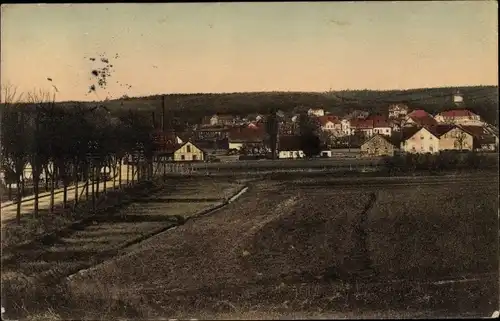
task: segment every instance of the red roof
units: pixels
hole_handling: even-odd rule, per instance
[[[318,117],[319,123],[320,121],[321,126],[325,126],[328,122],[331,122],[335,124],[339,124],[340,122],[339,118],[337,116],[331,115],[324,115],[326,116],[322,116]]]
[[[430,114],[426,113],[428,115],[426,115],[419,114],[419,116],[411,115],[408,116],[418,125],[421,126],[433,126],[437,125],[437,122]]]
[[[415,110],[408,114],[408,116],[412,118],[412,119],[417,118],[433,117],[430,114],[424,110],[420,109],[421,110]]]
[[[464,109],[455,109],[457,110],[452,110],[444,111],[440,113],[436,114],[445,117],[451,117],[449,118],[460,117],[464,117],[477,116],[477,115],[468,110]]]
[[[481,126],[471,126],[459,125],[459,127],[463,129],[465,131],[470,134],[474,137],[478,138],[489,137],[494,137],[485,127]]]
[[[361,119],[354,119],[350,121],[350,124],[351,128],[364,129],[370,129],[374,127],[374,123],[373,120],[367,119],[369,120]]]

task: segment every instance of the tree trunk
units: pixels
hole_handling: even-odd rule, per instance
[[[66,177],[63,181],[63,209],[66,209],[67,207],[67,187],[68,183],[67,185],[67,180]]]
[[[55,180],[54,173],[55,175],[54,171],[51,178],[50,189],[50,213],[52,213],[54,212],[54,208],[55,204],[54,205],[55,199]]]
[[[8,199],[11,200],[12,200],[12,185],[10,182],[8,185]]]
[[[106,194],[107,180],[107,171],[106,167],[104,167],[105,169],[103,181],[103,194]]]
[[[78,202],[78,186],[79,182],[78,175],[78,163],[79,162],[75,161],[74,170],[74,182],[75,186],[74,203],[74,209],[76,209]]]
[[[91,169],[90,170],[88,163],[86,166],[87,168],[85,174],[85,179],[86,183],[85,188],[86,199],[85,199],[88,204],[89,196],[89,183],[90,185],[89,178],[89,173]]]
[[[118,181],[119,189],[123,188],[122,187],[122,161],[120,158],[119,168],[118,177]]]
[[[116,171],[118,167],[118,165],[116,161],[115,160],[114,165],[112,168],[112,173],[114,174],[112,174],[113,190],[116,189],[116,173],[117,175]]]
[[[21,184],[21,180],[22,179],[18,178],[17,185],[17,204],[16,217],[16,221],[18,225],[20,224],[21,220],[21,199],[22,195]]]
[[[39,191],[40,175],[40,171],[38,168],[34,168],[33,175],[33,181],[34,187],[33,185],[34,199],[34,217],[37,218],[39,217]]]
[[[100,167],[96,167],[98,168],[95,168],[96,178],[96,183],[95,181],[96,189],[95,187],[96,194],[97,199],[99,196],[99,192],[100,176]]]
[[[126,176],[126,183],[127,187],[129,185],[130,177],[129,178],[130,174],[130,166],[128,162],[127,161]]]
[[[21,174],[21,198],[25,196],[25,184],[24,169]]]
[[[49,174],[47,169],[44,169],[45,175],[44,184],[45,192],[49,191]]]
[[[94,181],[95,183],[95,171],[96,171],[95,167],[92,167],[92,175],[91,179],[92,189],[92,210],[95,211],[96,207],[96,201],[95,186]]]

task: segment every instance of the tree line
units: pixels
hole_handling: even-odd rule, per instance
[[[28,184],[33,186],[35,218],[39,216],[39,201],[40,185],[45,184],[45,189],[50,191],[50,211],[54,212],[54,190],[62,184],[63,192],[63,207],[68,208],[68,187],[75,184],[75,196],[73,206],[77,206],[84,192],[87,200],[92,199],[93,208],[99,195],[99,185],[100,181],[105,185],[108,178],[101,174],[103,170],[109,176],[113,178],[113,185],[118,181],[121,186],[122,176],[121,166],[125,160],[133,160],[126,174],[128,183],[134,183],[134,177],[140,180],[152,178],[154,142],[151,133],[152,128],[151,120],[148,116],[133,110],[110,112],[104,105],[97,103],[93,106],[77,102],[64,106],[57,104],[50,94],[41,91],[28,94],[24,103],[20,103],[20,96],[11,88],[4,88],[1,107],[1,164],[5,182],[11,195],[11,185],[16,184],[17,215],[16,220],[20,224],[21,199]],[[26,177],[26,168],[31,168],[31,177]],[[81,191],[77,188],[79,183],[85,183]]]

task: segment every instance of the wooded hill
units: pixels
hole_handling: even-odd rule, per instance
[[[322,93],[300,92],[259,92],[208,94],[201,93],[187,94],[165,94],[165,108],[169,118],[181,119],[190,123],[199,122],[203,116],[213,115],[213,113],[243,115],[254,113],[267,113],[271,107],[276,107],[285,112],[292,112],[302,108],[323,108],[327,111],[341,115],[356,109],[360,109],[375,113],[386,113],[389,105],[395,103],[405,103],[412,109],[423,109],[432,113],[454,108],[452,96],[458,89],[464,97],[464,106],[480,115],[489,122],[498,125],[498,86],[470,86],[462,87],[420,88],[420,89],[377,91],[371,90],[354,90],[334,91]],[[111,112],[132,109],[139,111],[157,111],[158,117],[161,110],[162,100],[162,95],[144,97],[124,98],[102,102]]]

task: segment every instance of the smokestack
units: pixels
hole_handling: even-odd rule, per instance
[[[165,95],[162,95],[162,116],[161,123],[162,131],[165,132]]]

